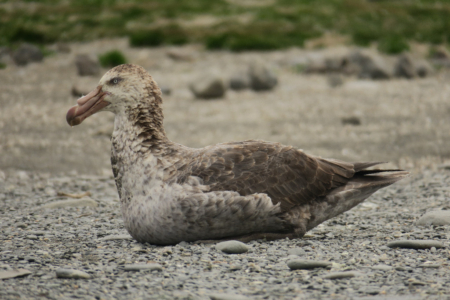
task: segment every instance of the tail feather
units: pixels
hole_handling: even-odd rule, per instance
[[[409,172],[401,170],[368,170],[364,168],[373,166],[379,163],[359,163],[355,165],[356,174],[345,185],[335,189],[325,196],[310,204],[309,209],[310,217],[306,223],[306,230],[310,230],[321,223],[338,215],[356,206],[378,190],[382,188],[390,185],[408,176]]]

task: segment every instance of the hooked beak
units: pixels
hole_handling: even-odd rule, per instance
[[[67,121],[70,126],[74,126],[78,125],[83,122],[83,120],[94,114],[110,104],[110,103],[104,100],[105,96],[109,94],[108,92],[103,92],[101,86],[97,86],[97,88],[85,96],[82,97],[77,100],[77,105],[73,106],[67,113],[66,118]]]

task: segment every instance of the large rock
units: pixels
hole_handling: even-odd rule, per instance
[[[367,50],[354,50],[348,57],[348,63],[356,65],[358,70],[358,77],[362,78],[377,79],[388,79],[393,77],[393,69],[386,59],[377,53]]]
[[[98,75],[100,72],[100,66],[98,60],[93,58],[90,56],[86,54],[81,54],[76,56],[75,61],[76,67],[77,65],[78,74],[81,76]]]
[[[241,90],[246,89],[250,87],[250,79],[249,74],[245,73],[239,73],[232,76],[229,81],[229,85],[230,89],[235,90]]]
[[[258,91],[265,91],[273,89],[277,84],[278,80],[275,74],[270,70],[264,66],[260,64],[254,64],[250,66],[249,72],[250,80],[250,85],[253,90]]]
[[[419,77],[426,77],[432,75],[434,72],[434,70],[432,66],[429,62],[424,59],[419,59],[415,64],[416,72]]]
[[[18,65],[22,66],[26,65],[31,62],[39,62],[43,60],[43,54],[41,50],[37,47],[33,45],[29,44],[22,44],[12,55],[14,62]]]
[[[417,75],[415,64],[413,57],[409,54],[408,53],[404,53],[399,56],[395,65],[395,70],[394,72],[396,77],[401,77],[410,79],[416,77]]]
[[[215,99],[224,97],[226,89],[225,84],[223,79],[217,76],[213,75],[208,75],[210,76],[205,76],[197,80],[190,85],[191,90],[194,94],[196,98],[203,99]]]

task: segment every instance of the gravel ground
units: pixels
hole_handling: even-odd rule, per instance
[[[180,49],[191,58],[177,62],[167,56],[168,49],[129,49],[123,39],[71,45],[73,53],[48,56],[44,62],[19,68],[12,66],[0,71],[0,152],[0,279],[0,299],[70,298],[95,299],[299,299],[323,298],[344,299],[450,299],[450,225],[419,226],[415,223],[424,213],[439,209],[450,210],[450,151],[450,94],[449,73],[443,71],[430,78],[414,80],[369,81],[346,78],[343,86],[331,89],[325,76],[305,76],[292,71],[291,62],[305,54],[303,50],[288,50],[261,54],[253,53],[204,52],[193,46]],[[166,130],[172,140],[194,147],[226,141],[256,138],[291,144],[317,155],[348,160],[384,160],[413,172],[411,177],[378,192],[358,207],[318,227],[299,240],[259,241],[247,243],[248,253],[226,254],[212,245],[184,243],[169,247],[158,247],[133,241],[123,227],[118,200],[109,165],[109,137],[113,115],[101,114],[92,117],[71,130],[65,122],[65,113],[76,101],[70,94],[73,84],[90,91],[101,77],[77,77],[73,57],[78,53],[99,53],[115,48],[123,50],[130,60],[146,67],[161,85],[172,88],[172,94],[165,97]],[[187,84],[205,72],[217,71],[227,78],[255,60],[263,60],[277,72],[281,84],[272,92],[228,92],[224,100],[206,101],[194,100]],[[398,240],[431,240],[442,243],[442,248],[429,246],[425,249],[389,248],[388,243]],[[328,267],[305,270],[291,270],[287,263],[298,259],[331,263]],[[343,125],[340,119],[345,117],[357,117],[362,121],[360,126]]]
[[[256,241],[247,244],[249,251],[241,254],[226,254],[216,249],[214,245],[193,244],[183,242],[175,246],[161,247],[134,242],[124,229],[119,211],[119,203],[112,177],[93,176],[53,176],[23,172],[9,173],[0,185],[0,207],[1,233],[0,272],[13,269],[25,269],[32,273],[24,277],[0,280],[0,299],[23,299],[39,297],[53,299],[79,298],[87,299],[241,299],[237,295],[251,299],[309,299],[313,298],[358,299],[369,296],[375,299],[450,299],[450,225],[417,227],[416,220],[426,212],[442,208],[450,209],[450,170],[443,169],[438,172],[427,171],[378,192],[363,204],[309,232],[305,238],[296,240]],[[406,239],[440,241],[444,247],[418,250],[386,247],[389,242]],[[308,270],[290,270],[286,263],[295,259],[327,261],[332,263],[331,267]],[[59,268],[85,272],[89,279],[57,278]],[[325,279],[327,275],[344,271],[353,278]],[[60,194],[81,194],[89,191],[90,197],[75,199]],[[150,268],[142,271],[127,271],[131,268]],[[60,208],[45,208],[52,203]],[[83,206],[73,208],[81,200]]]

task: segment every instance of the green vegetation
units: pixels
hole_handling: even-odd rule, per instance
[[[436,44],[447,44],[450,40],[450,0],[381,1],[355,0],[264,0],[257,1],[241,0],[153,0],[81,0],[73,1],[59,0],[23,1],[11,0],[0,0],[0,45],[8,45],[26,42],[37,44],[46,44],[60,41],[89,40],[106,37],[128,37],[132,46],[156,46],[166,44],[204,43],[208,49],[230,49],[234,51],[251,50],[268,50],[293,46],[302,46],[306,40],[320,36],[328,32],[350,36],[353,42],[358,45],[366,46],[377,42],[380,50],[389,53],[397,53],[408,49],[408,42],[415,41]],[[20,1],[22,5],[13,5]]]
[[[99,55],[99,61],[102,67],[109,68],[115,67],[115,66],[119,65],[124,64],[127,62],[125,56],[118,50],[113,50],[105,53],[101,55]]]

